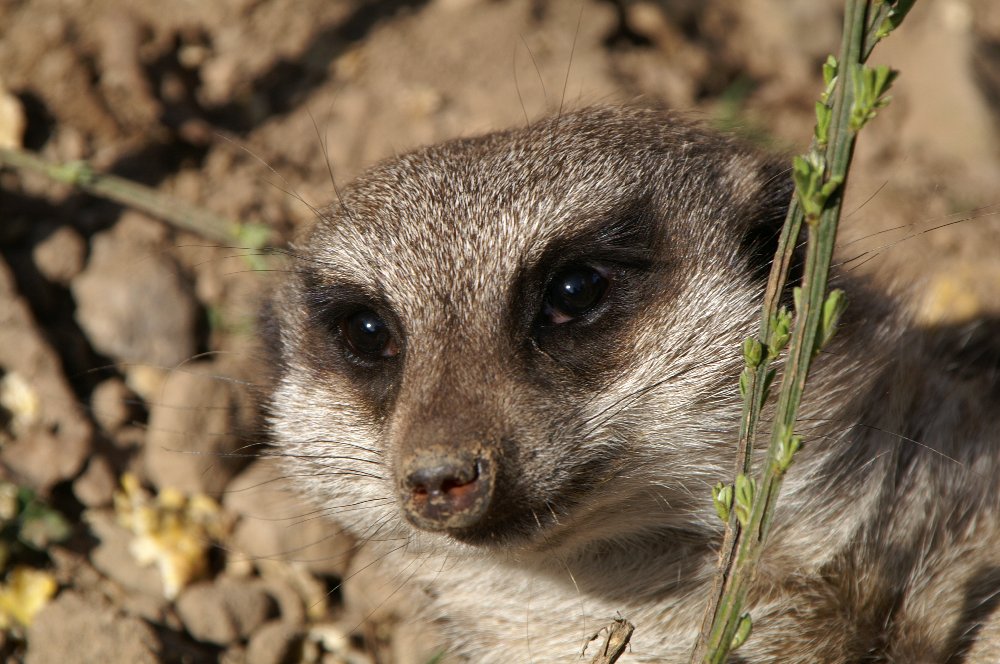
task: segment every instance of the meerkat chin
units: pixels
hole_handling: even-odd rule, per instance
[[[763,286],[791,191],[785,163],[668,113],[596,107],[506,132],[443,143],[379,164],[357,180],[295,249],[296,267],[275,301],[274,342],[279,374],[270,409],[271,428],[303,492],[337,518],[337,509],[360,504],[339,520],[381,554],[383,566],[414,569],[403,589],[443,633],[449,662],[572,662],[591,633],[620,613],[637,626],[626,662],[683,662],[695,641],[723,527],[714,513],[709,487],[731,474],[739,416],[740,341],[755,329]],[[852,302],[833,344],[818,358],[799,420],[806,446],[790,472],[751,598],[755,634],[736,654],[741,662],[1000,662],[1000,621],[994,612],[1000,592],[1000,423],[1000,325],[983,323],[962,329],[914,330],[890,302],[844,274],[832,276]]]

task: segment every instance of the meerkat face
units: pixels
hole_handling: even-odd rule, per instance
[[[363,537],[439,533],[465,544],[550,551],[578,546],[596,538],[640,535],[645,532],[702,533],[713,527],[707,488],[729,466],[738,415],[739,342],[754,322],[772,240],[779,229],[789,191],[777,165],[667,114],[593,108],[515,131],[443,144],[381,164],[360,179],[298,249],[292,276],[279,303],[281,376],[270,414],[276,436],[308,491]]]

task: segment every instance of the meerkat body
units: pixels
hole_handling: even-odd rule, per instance
[[[666,113],[602,108],[570,114],[528,128],[446,143],[378,165],[352,185],[297,250],[294,273],[276,301],[279,376],[270,414],[274,434],[304,492],[373,548],[428,618],[438,621],[450,659],[478,662],[572,662],[591,634],[620,613],[637,626],[626,662],[684,661],[697,634],[723,528],[711,505],[710,486],[731,475],[739,414],[740,341],[755,329],[764,280],[790,192],[783,165]],[[853,302],[834,342],[816,363],[798,429],[807,443],[790,472],[751,599],[755,634],[734,656],[739,662],[1000,661],[1000,629],[993,615],[1000,589],[1000,423],[1000,346],[985,323],[962,330],[909,331],[892,307],[836,274]]]

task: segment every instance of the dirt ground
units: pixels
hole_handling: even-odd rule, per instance
[[[413,657],[421,632],[369,574],[352,541],[290,491],[280,471],[269,464],[257,405],[266,375],[254,336],[258,312],[281,263],[237,247],[223,247],[137,212],[9,168],[0,172],[0,560],[6,580],[0,590],[0,653],[11,662],[420,662]],[[156,4],[139,0],[0,0],[0,145],[24,147],[58,163],[86,160],[99,170],[125,176],[232,219],[266,223],[274,246],[284,246],[334,194],[331,173],[342,184],[377,160],[427,143],[532,121],[549,114],[594,103],[628,103],[679,109],[776,151],[802,150],[809,141],[821,62],[840,40],[840,0],[523,0],[223,0]],[[876,60],[901,69],[892,104],[863,132],[839,256],[910,300],[920,320],[953,322],[1000,311],[1000,5],[993,0],[921,1],[902,29],[877,51]]]

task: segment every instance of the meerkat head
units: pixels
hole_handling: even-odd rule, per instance
[[[296,251],[292,275],[278,302],[280,373],[270,415],[277,440],[296,468],[293,474],[334,516],[363,535],[437,533],[464,544],[536,550],[575,547],[603,538],[638,536],[648,532],[705,533],[715,529],[708,489],[730,467],[738,414],[739,341],[750,331],[789,192],[781,165],[669,114],[597,107],[520,129],[441,144],[378,165],[352,185]]]

